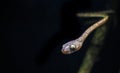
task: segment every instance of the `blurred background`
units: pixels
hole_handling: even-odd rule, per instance
[[[102,50],[99,55],[100,59],[93,67],[91,73],[119,73],[120,65],[120,45],[119,47],[120,35],[119,33],[120,29],[119,25],[120,23],[119,12],[120,12],[119,8],[119,4],[120,2],[117,0],[15,0],[9,1],[5,0],[0,2],[1,10],[1,17],[0,15],[1,20],[0,24],[1,42],[1,47],[0,45],[1,53],[1,64],[2,70],[1,68],[1,73],[6,73],[10,72],[14,73],[77,73],[83,60],[86,51],[87,45],[90,44],[91,37],[86,43],[86,45],[84,45],[82,50],[70,55],[64,55],[61,53],[61,49],[62,45],[68,41],[76,38],[82,34],[83,32],[88,26],[83,26],[83,24],[79,23],[77,18],[75,14],[79,12],[83,12],[109,10],[111,9],[116,11],[116,13],[112,16],[114,17],[112,22],[115,23],[110,25],[109,26],[110,30],[107,31],[109,34],[106,40],[108,41],[106,41],[108,48],[102,49]]]

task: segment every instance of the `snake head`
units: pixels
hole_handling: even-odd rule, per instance
[[[82,47],[82,43],[76,40],[71,40],[73,41],[70,41],[66,43],[62,46],[62,50],[61,50],[63,54],[69,54],[73,53],[77,51]]]

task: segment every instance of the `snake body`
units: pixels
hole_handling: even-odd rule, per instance
[[[84,42],[91,32],[98,28],[104,24],[105,24],[105,21],[106,23],[109,17],[107,14],[108,13],[113,13],[113,11],[109,10],[111,11],[107,11],[92,13],[78,13],[77,16],[80,17],[102,17],[102,19],[95,23],[85,30],[83,34],[81,36],[74,40],[68,42],[64,44],[63,45],[61,50],[63,54],[71,54],[81,49],[82,46]]]

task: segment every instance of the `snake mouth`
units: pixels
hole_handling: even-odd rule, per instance
[[[63,49],[60,51],[64,54],[70,54],[72,53],[68,50]]]
[[[62,53],[68,55],[66,54],[71,54],[77,51],[77,49],[72,50],[68,51],[67,51],[63,49],[61,51]]]

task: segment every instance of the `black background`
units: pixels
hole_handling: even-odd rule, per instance
[[[5,0],[0,2],[1,6],[1,20],[0,24],[1,38],[1,45],[0,47],[2,51],[1,65],[2,69],[0,71],[3,73],[13,72],[18,73],[77,73],[78,70],[80,66],[86,50],[82,49],[82,50],[74,54],[70,55],[63,55],[60,50],[63,43],[64,43],[69,40],[73,39],[79,36],[82,32],[81,27],[82,25],[78,24],[75,15],[75,13],[83,11],[98,11],[107,9],[111,9],[116,10],[115,23],[116,24],[111,25],[111,31],[106,43],[110,46],[102,50],[101,54],[100,55],[101,60],[96,63],[93,68],[91,73],[118,73],[118,69],[120,68],[119,52],[120,46],[119,47],[120,36],[119,32],[120,28],[119,21],[119,3],[117,0],[111,1],[113,0],[23,0],[9,1]]]

